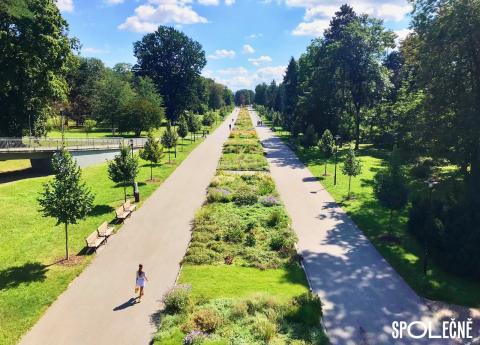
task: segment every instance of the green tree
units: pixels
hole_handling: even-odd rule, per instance
[[[215,113],[211,111],[205,114],[202,119],[202,125],[209,127],[210,127],[214,124],[215,120]]]
[[[159,26],[157,30],[144,36],[141,41],[134,42],[134,54],[138,60],[135,69],[138,75],[150,77],[156,85],[160,93],[164,98],[166,109],[166,115],[169,120],[176,120],[178,116],[191,106],[195,98],[196,84],[202,70],[206,64],[205,52],[203,50],[201,45],[181,32],[172,27]]]
[[[324,176],[327,176],[327,167],[328,159],[331,158],[334,153],[335,147],[335,142],[332,133],[327,128],[322,135],[321,139],[318,143],[319,148],[322,154],[325,159],[324,174]]]
[[[44,190],[38,200],[41,207],[41,211],[44,216],[56,218],[58,225],[63,224],[65,231],[65,240],[66,260],[69,260],[68,239],[68,225],[75,224],[80,220],[85,219],[92,208],[94,196],[81,180],[81,169],[66,149],[62,148],[59,152],[55,153],[52,159],[52,164],[55,175],[54,179],[44,185]]]
[[[109,177],[113,182],[118,183],[123,185],[124,191],[124,199],[126,203],[127,197],[126,188],[129,183],[133,183],[139,171],[138,163],[138,159],[134,155],[130,153],[130,150],[128,146],[122,146],[120,149],[120,153],[114,157],[114,159],[108,162],[108,173]]]
[[[68,97],[69,105],[66,111],[66,115],[71,119],[75,121],[77,125],[82,125],[87,118],[93,118],[95,97],[97,91],[96,86],[104,76],[106,70],[102,61],[95,58],[91,58],[75,57],[78,59],[78,63],[71,69],[67,77],[69,88],[69,93]]]
[[[134,98],[135,93],[129,82],[122,80],[121,76],[111,70],[107,70],[104,77],[97,83],[95,100],[94,105],[94,109],[97,119],[101,122],[109,124],[112,130],[112,135],[115,135],[115,130],[118,126],[123,115],[124,115],[127,104]]]
[[[285,117],[285,124],[287,129],[291,129],[294,121],[294,116],[298,100],[298,65],[295,59],[292,57],[287,67],[283,81],[284,89],[284,93],[285,103],[284,107]]]
[[[88,134],[91,133],[97,124],[97,123],[95,120],[91,119],[86,119],[84,122],[84,130],[86,134],[87,138],[88,136]]]
[[[188,128],[189,132],[193,135],[193,141],[197,140],[196,139],[196,134],[201,128],[201,122],[199,116],[196,115],[192,113],[188,113],[187,116],[187,120]]]
[[[46,119],[52,110],[52,103],[57,102],[65,103],[67,99],[68,87],[65,77],[73,61],[72,49],[77,47],[77,41],[68,37],[68,24],[62,17],[54,1],[50,0],[9,0],[0,2],[0,85],[0,136],[21,136],[26,133],[38,136],[44,135]]]
[[[350,148],[347,152],[342,169],[343,174],[347,175],[349,177],[348,192],[347,199],[351,199],[351,179],[361,173],[361,164],[360,159],[356,158],[354,150]]]
[[[177,133],[180,138],[182,138],[182,142],[186,136],[187,137],[189,130],[187,120],[185,115],[181,115],[179,118],[177,126]],[[182,149],[183,151],[183,147],[182,145]]]
[[[307,128],[303,137],[302,138],[302,142],[304,146],[304,147],[309,148],[317,144],[318,142],[318,135],[313,125],[311,123]]]
[[[170,123],[168,121],[166,130],[163,133],[161,139],[162,146],[168,149],[169,164],[171,162],[170,157],[171,159],[171,149],[175,147],[177,143],[178,138]]]
[[[163,149],[159,142],[154,136],[152,131],[149,131],[147,137],[147,141],[142,149],[141,149],[139,154],[141,158],[150,162],[151,177],[150,180],[153,180],[153,164],[157,165],[161,160],[164,156]]]
[[[408,199],[408,187],[404,172],[401,163],[398,150],[395,148],[391,155],[387,169],[378,172],[375,177],[374,191],[377,198],[384,207],[390,210],[389,225],[389,230],[391,230],[392,219],[394,211],[398,211],[402,209],[407,205]]]

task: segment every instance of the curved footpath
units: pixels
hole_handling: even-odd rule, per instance
[[[205,198],[205,191],[214,175],[221,153],[223,144],[229,134],[228,125],[239,112],[236,108],[219,128],[206,138],[163,183],[125,223],[118,234],[109,239],[108,244],[101,249],[94,260],[57,300],[52,305],[34,327],[25,335],[19,344],[30,345],[116,344],[141,345],[149,343],[156,328],[157,315],[163,294],[174,284],[184,254],[190,240],[191,224],[195,211],[201,206]],[[140,304],[133,304],[135,277],[135,273],[139,263],[143,263],[148,279],[145,296]]]
[[[384,259],[317,180],[292,151],[266,127],[257,127],[257,132],[265,149],[271,172],[281,197],[293,222],[293,227],[299,239],[298,250],[304,259],[306,271],[312,289],[322,300],[324,312],[324,323],[330,340],[333,345],[451,344],[462,343],[454,340],[422,339],[393,339],[391,335],[391,326],[393,321],[419,321],[436,323],[440,320],[450,321],[450,317],[465,321],[469,318],[473,318],[474,326],[473,338],[480,337],[480,311],[472,309],[446,306],[422,299],[413,291]],[[254,123],[259,119],[255,112],[251,110],[250,114]],[[479,344],[471,339],[463,342],[465,344]],[[433,335],[438,334],[438,329],[434,329]]]

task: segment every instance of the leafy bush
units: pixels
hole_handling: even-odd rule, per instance
[[[200,331],[198,331],[194,330],[187,334],[184,339],[183,342],[184,345],[201,345],[206,338],[207,338],[206,334]]]
[[[318,141],[318,135],[313,125],[311,123],[307,128],[303,136],[302,141],[303,146],[307,148],[317,145]]]
[[[222,325],[223,321],[222,317],[217,310],[209,308],[203,308],[196,311],[191,315],[190,319],[190,323],[189,327],[193,327],[194,330],[198,330],[203,332],[210,333],[214,332],[218,327]]]
[[[279,225],[282,221],[283,220],[283,216],[281,212],[278,210],[274,210],[269,216],[267,221],[267,225],[271,227],[275,227]]]
[[[263,317],[257,317],[254,322],[253,329],[254,335],[258,338],[267,342],[267,343],[271,341],[275,336],[277,332],[277,326],[273,323],[267,319]]]
[[[187,285],[178,285],[173,288],[165,294],[164,298],[165,312],[168,314],[172,314],[183,313],[187,311],[190,305],[191,301],[191,286]]]
[[[221,188],[210,188],[207,195],[207,200],[209,203],[216,202],[227,202],[231,201],[232,196],[232,192],[229,190]]]
[[[237,205],[250,205],[255,204],[258,200],[258,196],[256,192],[252,188],[246,187],[241,187],[235,194],[233,198],[233,199]]]
[[[273,206],[279,205],[280,203],[280,199],[272,195],[268,195],[266,196],[262,196],[259,200],[261,204],[268,207]]]
[[[227,242],[240,243],[242,242],[245,235],[245,233],[241,227],[237,226],[231,226],[225,230],[224,238]]]

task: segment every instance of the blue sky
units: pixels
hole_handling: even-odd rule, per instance
[[[202,44],[207,56],[208,63],[203,74],[227,85],[233,89],[252,88],[261,81],[269,82],[273,79],[280,81],[290,56],[297,58],[302,54],[312,38],[320,36],[333,14],[345,0],[135,0],[57,0],[59,7],[70,26],[70,34],[80,39],[82,46],[81,55],[101,58],[109,67],[118,62],[136,63],[133,54],[133,42],[140,40],[145,33],[152,32],[159,25],[167,25],[174,26]],[[404,0],[355,0],[347,2],[359,13],[367,13],[385,20],[385,25],[397,33],[399,37],[404,37],[408,31],[410,5]]]

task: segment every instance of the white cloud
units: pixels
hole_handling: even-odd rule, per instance
[[[166,24],[189,24],[208,23],[207,19],[201,16],[190,7],[191,0],[148,0],[147,4],[138,6],[135,10],[135,15],[127,18],[124,23],[120,24],[117,28],[124,30],[128,30],[138,32],[151,32],[156,30],[159,25]]]
[[[250,35],[245,38],[252,39],[256,39],[261,37],[264,35],[261,33],[254,33]]]
[[[284,0],[286,5],[292,7],[300,7],[305,9],[305,13],[303,19],[292,32],[293,35],[300,35],[317,37],[322,35],[325,28],[327,28],[331,19],[345,1],[343,0]],[[405,19],[412,8],[407,0],[352,0],[347,3],[358,13],[363,13],[389,21],[394,21],[399,22]]]
[[[73,12],[74,8],[73,0],[57,0],[57,6],[61,12]]]
[[[274,79],[278,83],[282,81],[287,66],[274,66],[262,67],[250,72],[244,67],[240,66],[238,67],[233,67],[219,70],[215,73],[212,71],[208,71],[209,77],[215,78],[217,82],[221,83],[234,90],[246,88],[253,89],[258,84],[262,82],[270,83]]]
[[[396,41],[396,45],[399,46],[401,42],[402,41],[413,31],[410,29],[400,29],[402,30],[397,30],[393,32],[397,35]]]
[[[225,4],[228,6],[230,6],[234,4],[235,2],[235,0],[225,0]]]
[[[242,52],[245,54],[252,54],[256,51],[255,50],[251,45],[247,44],[244,44],[242,48]]]
[[[257,58],[251,58],[247,60],[252,63],[255,66],[259,66],[262,64],[268,63],[272,61],[272,59],[270,56],[266,55],[263,55]]]
[[[115,5],[123,3],[126,0],[104,0],[107,4],[111,5]]]
[[[208,56],[209,59],[217,59],[230,58],[230,59],[234,58],[236,54],[234,50],[220,49],[221,50],[216,50],[215,53]]]
[[[202,5],[209,6],[215,6],[219,5],[220,1],[221,0],[198,0],[198,3]]]
[[[310,22],[303,22],[299,23],[297,27],[291,33],[296,36],[312,36],[317,37],[323,35],[324,30],[329,26],[330,21],[327,19],[317,19]]]

